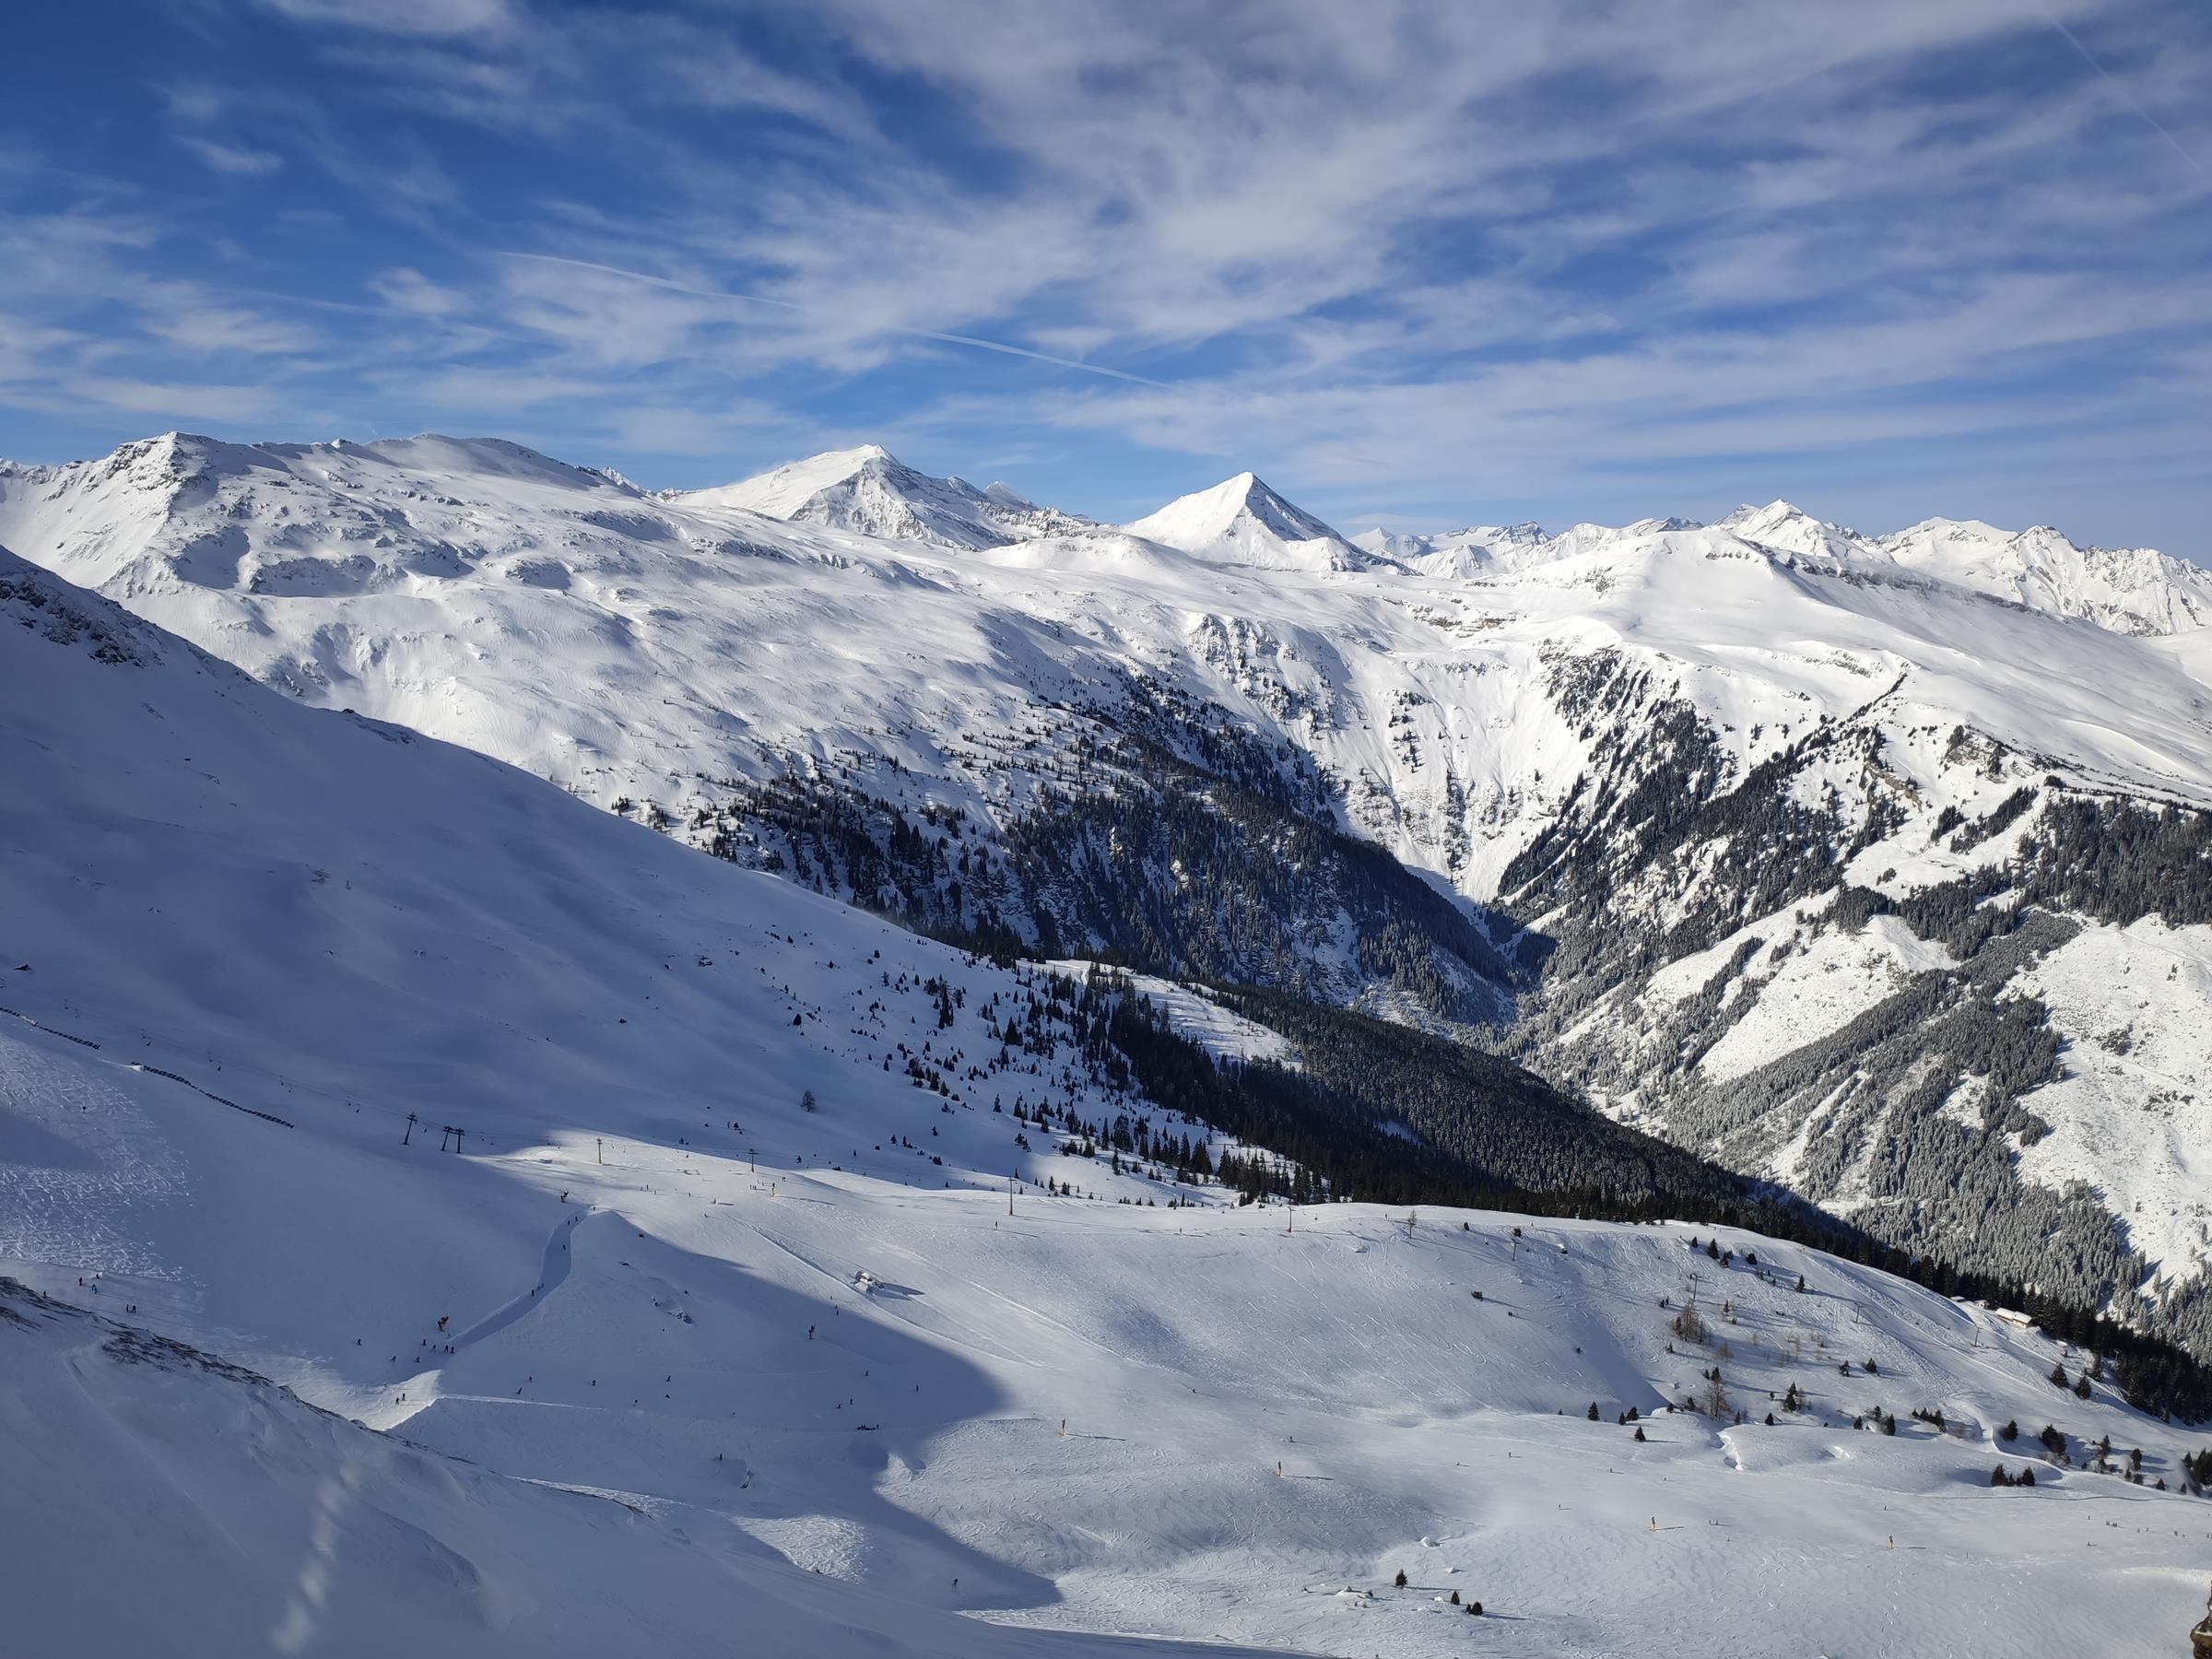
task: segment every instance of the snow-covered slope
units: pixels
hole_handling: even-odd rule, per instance
[[[0,1277],[1,1468],[10,1516],[8,1647],[25,1654],[446,1655],[740,1652],[763,1654],[1066,1655],[1070,1659],[1128,1652],[1127,1643],[1072,1634],[1048,1642],[803,1568],[712,1507],[501,1473],[320,1410],[250,1371],[118,1317],[73,1306]],[[1154,1653],[1196,1652],[1160,1641]]]
[[[2212,788],[2212,631],[2189,628],[2206,578],[2163,555],[2099,555],[2047,535],[1869,538],[1775,502],[1708,528],[1672,520],[1449,535],[1381,559],[1244,476],[1129,526],[958,547],[776,518],[700,493],[669,499],[498,442],[235,446],[171,435],[76,467],[0,469],[0,535],[303,700],[386,719],[493,754],[734,858],[932,927],[1046,955],[1114,951],[1147,969],[1290,987],[1408,1018],[1472,1026],[1623,1116],[1844,1207],[1892,1239],[2088,1297],[2202,1280],[2200,1090],[2135,1059],[2082,1077],[2092,1041],[2155,1050],[2148,1010],[2117,1023],[2087,994],[2039,992],[2038,965],[2069,928],[2112,927],[2136,972],[2165,971],[2143,921],[2160,916],[2190,952],[2206,924],[2186,882]],[[890,463],[857,451],[794,467],[749,499],[790,513]],[[2160,1293],[2154,1312],[2212,1352],[2212,1304]],[[2091,834],[2082,815],[2127,804],[2171,819],[2171,848],[2136,820]],[[1989,1076],[1994,1030],[2013,1058],[1970,1135],[1957,1133]],[[1993,536],[2050,577],[2017,581],[1983,555]],[[1712,971],[1674,996],[1652,977],[1692,959]],[[2088,1148],[2125,1144],[2140,1167],[2101,1171]],[[1924,1157],[1877,1158],[1909,1126]]]
[[[665,492],[663,498],[679,505],[708,510],[735,507],[782,520],[952,548],[982,548],[1047,535],[1072,534],[1087,528],[1087,520],[1028,502],[1002,482],[980,490],[958,478],[932,478],[902,465],[878,445],[816,455],[730,485],[686,492]]]
[[[1803,1248],[1724,1230],[1709,1258],[1688,1230],[1341,1205],[1286,1214],[1072,1150],[1018,1105],[1164,1115],[1089,1068],[1068,993],[651,835],[496,762],[365,719],[296,706],[102,601],[0,555],[0,1268],[30,1288],[0,1288],[0,1503],[21,1519],[0,1562],[9,1635],[33,1652],[600,1653],[609,1643],[768,1653],[1078,1655],[1259,1649],[1429,1656],[1500,1643],[1548,1653],[2013,1652],[2020,1621],[2073,1652],[2164,1653],[2194,1612],[2212,1508],[2171,1488],[2199,1437],[2045,1379],[2088,1363],[1998,1316]],[[1729,1417],[1666,1409],[1707,1391],[1717,1365]],[[1671,1328],[1687,1296],[1712,1326],[1702,1341]],[[2033,1490],[1991,1488],[1991,1466],[2036,1472]]]

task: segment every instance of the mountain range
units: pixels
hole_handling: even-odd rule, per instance
[[[496,440],[242,445],[171,433],[71,466],[0,466],[0,544],[139,613],[288,696],[475,747],[709,852],[997,957],[1101,957],[1155,974],[1376,1013],[1516,1063],[1612,1118],[1810,1200],[1895,1245],[2103,1308],[2212,1353],[2212,1219],[2201,1196],[2212,1150],[2212,575],[2180,559],[1943,519],[1870,537],[1777,502],[1721,520],[1344,536],[1248,473],[1116,527],[909,469],[875,446],[825,454],[715,489],[658,493]]]

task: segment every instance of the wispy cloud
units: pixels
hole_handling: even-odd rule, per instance
[[[786,299],[704,288],[660,276],[559,255],[514,252],[505,254],[510,259],[547,265],[712,303],[737,306],[766,306],[788,312],[804,312],[811,309],[803,303]],[[1166,389],[1165,383],[1100,364],[971,335],[877,323],[866,332],[886,333],[1012,356],[1136,384]]]
[[[182,135],[178,141],[209,167],[219,172],[244,177],[255,177],[276,171],[283,166],[283,159],[273,152],[242,145],[229,144],[194,135]]]
[[[780,458],[822,431],[895,433],[950,466],[987,454],[1037,454],[1025,488],[1101,511],[1142,471],[1160,494],[1245,464],[1320,499],[1485,515],[1494,503],[1567,516],[1632,488],[1654,508],[1770,488],[1817,488],[1847,517],[1905,477],[1945,466],[1985,493],[1959,509],[2023,515],[2067,442],[2120,458],[2087,535],[2142,535],[2124,458],[2154,472],[2212,438],[2205,270],[2212,267],[2212,18],[2137,0],[1871,0],[1855,7],[1775,7],[1751,0],[1524,6],[1270,0],[1167,8],[1097,0],[1013,9],[984,0],[819,0],[806,9],[674,6],[652,14],[506,0],[264,0],[262,31],[296,66],[289,76],[237,76],[220,37],[147,69],[154,120],[226,197],[227,276],[158,194],[88,186],[64,249],[0,281],[48,398],[76,364],[119,355],[153,386],[252,361],[271,413],[359,411],[384,430],[461,416],[682,483]],[[242,288],[359,308],[343,313],[241,297]],[[232,198],[282,192],[278,214]]]
[[[261,0],[267,8],[299,23],[401,35],[440,38],[503,31],[515,24],[515,14],[505,0]]]

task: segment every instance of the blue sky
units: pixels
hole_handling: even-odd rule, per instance
[[[641,7],[474,0],[175,0],[21,9],[0,88],[0,454],[72,459],[172,426],[248,440],[494,433],[662,486],[716,483],[817,449],[875,439],[911,462],[1114,519],[1248,466],[1344,528],[1717,514],[1777,495],[1870,531],[1942,512],[2212,559],[2212,6],[2095,0],[1863,0],[1845,6],[1665,0],[1547,6],[1272,0],[1257,6],[885,0]]]

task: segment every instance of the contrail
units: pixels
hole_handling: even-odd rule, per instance
[[[2212,169],[2189,149],[2137,100],[2130,88],[2101,64],[2056,14],[2046,7],[2041,7],[2051,26],[2065,38],[2096,74],[2113,88],[2140,119],[2150,127],[2203,178],[2212,182]]]
[[[502,251],[503,257],[594,271],[691,297],[726,302],[765,306],[796,312],[816,313],[821,309],[782,299],[727,291],[705,289],[652,275],[575,258],[517,251]],[[1164,382],[1114,369],[1048,354],[1001,342],[959,334],[886,324],[877,331],[978,348],[1159,389],[1170,389]]]

